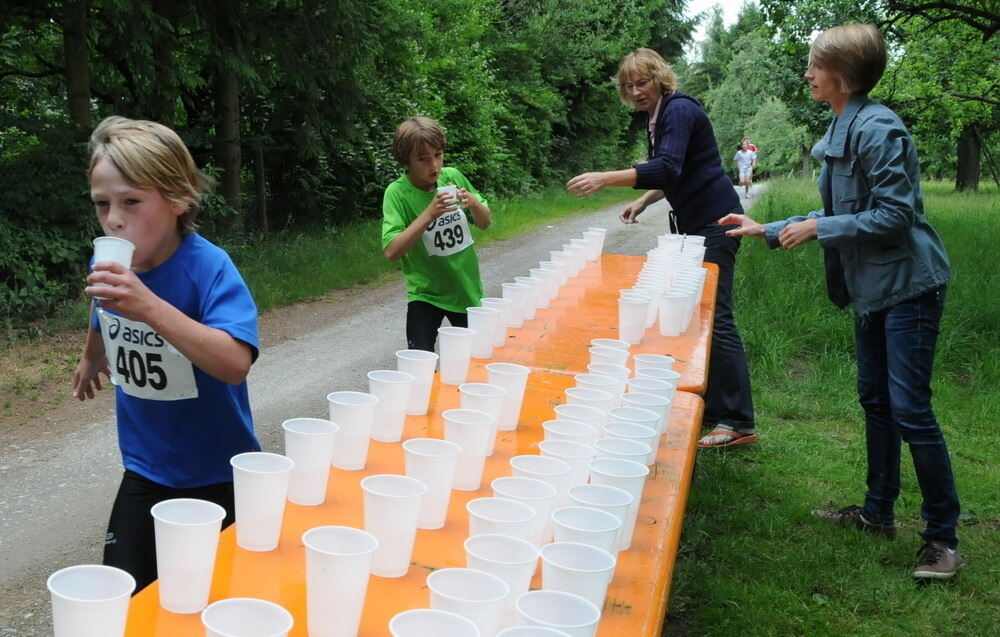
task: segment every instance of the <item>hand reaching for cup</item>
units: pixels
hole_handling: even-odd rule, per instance
[[[620,213],[619,218],[623,224],[631,224],[638,223],[637,217],[645,210],[646,205],[641,197],[631,203]]]
[[[568,190],[577,196],[582,197],[590,195],[604,187],[603,173],[597,172],[590,172],[581,174],[571,179],[567,184]]]
[[[763,237],[765,233],[764,226],[750,218],[749,216],[741,214],[730,213],[719,219],[717,223],[724,226],[731,225],[735,225],[739,227],[725,231],[726,236],[744,236]]]

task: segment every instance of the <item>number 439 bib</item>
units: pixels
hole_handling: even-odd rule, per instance
[[[457,253],[472,245],[473,241],[466,215],[460,208],[454,212],[443,214],[430,224],[422,235],[422,241],[429,255],[442,257]]]
[[[113,382],[127,394],[139,398],[168,401],[195,398],[198,393],[191,362],[171,346],[156,332],[144,323],[132,320],[97,309],[105,349],[112,372]]]

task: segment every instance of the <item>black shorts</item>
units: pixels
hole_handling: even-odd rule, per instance
[[[441,325],[444,318],[448,319],[450,325],[458,327],[468,327],[468,317],[466,313],[448,311],[423,301],[409,301],[406,322],[407,348],[434,352],[437,335],[437,330]]]

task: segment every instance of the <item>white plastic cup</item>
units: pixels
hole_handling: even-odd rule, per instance
[[[397,442],[402,439],[412,385],[415,379],[413,375],[405,372],[390,370],[375,370],[367,373],[369,393],[378,398],[371,434],[372,439],[383,442]]]
[[[636,392],[651,394],[663,397],[670,401],[674,395],[675,389],[673,385],[664,380],[649,378],[636,377],[630,378],[627,382],[627,393]]]
[[[563,440],[551,440],[538,443],[540,454],[544,457],[551,457],[559,459],[567,463],[571,468],[566,483],[570,486],[587,482],[589,475],[589,463],[594,457],[594,449],[590,446],[580,442]]]
[[[586,484],[571,487],[568,493],[572,506],[586,507],[600,510],[613,515],[620,520],[621,524],[618,530],[616,542],[616,552],[629,548],[623,544],[624,531],[628,520],[628,515],[635,498],[627,491],[610,485],[600,484]]]
[[[367,590],[373,553],[378,545],[378,540],[372,534],[359,529],[341,526],[322,526],[307,530],[301,537],[306,550],[306,563],[307,623],[309,637],[355,637],[359,628]]]
[[[429,573],[425,582],[430,592],[430,605],[432,609],[448,611],[464,617],[475,623],[482,635],[495,635],[499,628],[503,609],[503,604],[509,592],[509,587],[504,580],[488,572],[467,568],[442,568]]]
[[[618,348],[593,346],[588,349],[591,363],[605,363],[617,365],[626,365],[630,355],[628,350]]]
[[[374,420],[378,398],[370,394],[351,391],[339,391],[327,394],[329,420],[337,424],[339,428],[336,438],[331,464],[339,469],[350,470],[363,470],[367,461],[371,430]]]
[[[462,491],[475,491],[480,487],[490,435],[495,429],[495,419],[489,413],[468,409],[450,409],[444,411],[442,415],[444,422],[444,439],[458,445],[462,449],[458,456],[454,475],[453,488]]]
[[[400,350],[395,353],[397,370],[409,374],[414,377],[411,387],[406,411],[407,415],[425,415],[428,410],[434,375],[438,359],[438,353],[422,350]]]
[[[484,534],[493,534],[508,535],[529,541],[530,534],[535,513],[531,507],[521,502],[504,498],[494,497],[483,497],[470,500],[466,506],[468,515],[469,537]]]
[[[501,626],[516,623],[517,617],[513,602],[519,595],[529,590],[531,581],[536,571],[539,552],[537,547],[528,541],[508,535],[490,534],[482,534],[468,537],[464,543],[467,567],[489,573],[498,577],[507,584],[509,592],[502,604]]]
[[[460,404],[461,409],[470,409],[485,412],[493,418],[490,434],[487,441],[486,456],[491,456],[494,452],[499,420],[503,415],[503,405],[507,392],[502,386],[485,383],[465,383],[459,386]]]
[[[201,615],[201,621],[205,629],[205,637],[286,637],[294,624],[293,616],[284,607],[269,601],[251,598],[229,598],[217,601],[205,608]]]
[[[489,297],[481,299],[482,306],[499,310],[501,315],[497,322],[496,329],[493,342],[494,348],[501,347],[506,343],[507,335],[507,330],[511,321],[511,315],[513,311],[513,303],[510,299],[493,297]]]
[[[651,367],[655,367],[667,369],[672,369],[675,363],[675,359],[669,356],[658,354],[642,353],[633,356],[633,365],[636,370]]]
[[[572,469],[567,462],[554,457],[528,454],[515,456],[509,459],[509,463],[512,468],[512,475],[535,478],[548,483],[556,489],[557,494],[554,509],[567,504],[566,491],[571,485],[569,481]],[[545,536],[545,542],[551,537],[551,527],[548,527]]]
[[[627,351],[630,349],[631,345],[627,342],[621,339],[599,338],[595,338],[590,341],[590,347],[606,347],[623,349]]]
[[[574,594],[553,590],[535,590],[523,594],[516,599],[515,608],[527,624],[553,628],[562,631],[571,637],[595,637],[601,616],[601,609],[586,599]]]
[[[514,328],[518,328],[522,327],[526,316],[527,306],[529,302],[529,288],[526,284],[506,282],[502,284],[502,298],[509,299],[512,303],[508,326]]]
[[[585,423],[599,429],[607,421],[607,412],[592,406],[577,404],[564,404],[554,406],[555,420],[568,420]]]
[[[631,376],[631,371],[627,367],[620,365],[614,365],[603,363],[591,363],[587,367],[589,375],[609,376],[616,379],[619,382],[611,392],[618,398],[625,392],[628,378]]]
[[[629,422],[643,425],[655,430],[660,419],[660,414],[654,410],[639,407],[629,406],[621,406],[609,410],[608,415],[608,421]]]
[[[537,308],[540,309],[548,308],[551,300],[554,296],[557,273],[554,269],[541,267],[528,269],[531,277],[541,280],[539,297],[537,303]]]
[[[289,477],[287,496],[289,501],[302,505],[318,505],[325,502],[336,437],[339,427],[331,421],[317,418],[294,418],[283,421],[285,455],[293,461],[294,465]]]
[[[543,434],[545,440],[569,440],[579,442],[591,446],[593,445],[600,435],[599,429],[591,425],[576,421],[555,419],[546,421],[542,423]]]
[[[505,629],[497,633],[496,637],[568,637],[568,634],[559,630],[542,626],[520,625],[522,626],[513,626]]]
[[[235,455],[229,461],[233,468],[236,534],[237,546],[252,551],[270,551],[278,546],[291,473],[294,467],[294,461],[286,456],[264,452],[249,452]]]
[[[651,451],[651,447],[647,444],[635,439],[621,438],[609,438],[605,437],[598,440],[593,444],[595,451],[595,457],[599,458],[612,457],[626,459],[641,463],[645,463]]]
[[[608,586],[613,576],[617,558],[609,552],[591,545],[574,542],[555,542],[542,547],[540,551],[542,562],[542,590],[556,590],[578,595],[591,602],[599,608],[603,608]]]
[[[617,553],[617,547],[618,537],[623,524],[622,520],[612,513],[594,508],[579,506],[567,506],[553,511],[551,515],[554,531],[554,542],[574,542],[590,545],[605,551],[613,555]]]
[[[51,574],[47,580],[47,587],[50,593],[54,637],[121,637],[124,633],[131,596],[136,586],[134,578],[125,571],[114,567],[101,565],[78,565],[61,569]]]
[[[473,339],[475,332],[468,328],[447,326],[438,328],[440,361],[440,382],[449,385],[459,385],[466,382],[470,360]]]
[[[461,205],[458,199],[458,187],[453,184],[446,185],[437,187],[437,193],[446,193],[446,200],[452,205],[457,207]]]
[[[364,529],[376,537],[378,544],[372,558],[371,573],[380,577],[393,578],[405,576],[409,568],[422,498],[428,489],[422,482],[408,476],[389,474],[377,474],[361,479],[361,486],[364,492]]]
[[[616,406],[623,390],[621,380],[616,376],[593,373],[586,373],[573,376],[577,387],[604,391],[612,395]]]
[[[554,486],[544,481],[534,478],[519,476],[505,476],[492,480],[491,485],[494,496],[517,501],[530,506],[535,514],[532,520],[527,539],[536,546],[540,546],[544,539],[549,517],[558,494]]]
[[[486,365],[489,384],[500,386],[507,391],[504,401],[502,414],[497,426],[500,431],[512,431],[517,429],[526,388],[530,369],[524,366],[510,363],[491,363]]]
[[[661,395],[651,394],[640,392],[628,392],[623,394],[621,399],[623,407],[632,407],[649,410],[657,413],[658,418],[654,427],[661,436],[665,432],[671,408],[671,400]]]
[[[659,318],[659,331],[662,336],[675,337],[684,332],[687,294],[677,291],[668,291],[658,296]]]
[[[600,484],[617,487],[629,493],[634,498],[629,508],[623,529],[621,541],[622,550],[628,549],[631,545],[639,507],[642,501],[642,494],[649,471],[648,466],[633,461],[616,458],[602,458],[591,461],[590,484]]]
[[[675,370],[668,370],[660,368],[644,368],[636,372],[636,378],[659,380],[666,382],[672,387],[669,397],[672,402],[680,380],[681,374]]]
[[[642,462],[647,465],[655,465],[656,453],[659,448],[659,434],[653,427],[633,422],[613,421],[604,425],[602,429],[605,438],[623,438],[637,441],[648,446],[650,451]]]
[[[414,438],[403,442],[405,474],[422,482],[427,486],[427,491],[421,500],[417,529],[438,529],[444,526],[453,485],[455,472],[461,448],[458,444],[445,440],[430,438]]]
[[[154,521],[154,529],[160,605],[167,611],[180,614],[190,614],[200,612],[208,602],[218,543],[219,532],[226,513],[222,506],[202,500],[181,498],[163,501],[150,508]]]
[[[596,408],[606,413],[612,408],[618,405],[618,401],[614,395],[610,392],[590,387],[570,387],[565,390],[567,398],[567,404],[576,404],[585,405]]]
[[[126,269],[130,270],[135,247],[130,241],[121,238],[108,236],[98,237],[93,240],[94,250],[94,256],[93,263],[97,263],[103,261],[112,261],[120,264]],[[98,283],[97,286],[108,287],[109,285],[105,283]],[[104,297],[96,297],[95,298],[101,299]]]
[[[520,283],[528,286],[525,305],[525,320],[532,320],[535,318],[537,309],[543,292],[543,279],[531,276],[516,276],[514,279],[516,283]]]
[[[618,332],[622,339],[632,344],[637,344],[641,342],[645,326],[645,322],[649,301],[631,297],[631,298],[618,298]]]
[[[470,620],[457,614],[445,611],[432,609],[412,609],[397,614],[389,621],[389,629],[391,637],[440,637],[444,635],[451,637],[480,637],[481,633],[476,625]]]
[[[473,330],[475,334],[472,341],[471,354],[472,358],[487,359],[492,356],[498,323],[502,318],[502,311],[492,307],[470,307],[466,309],[468,320],[468,328]]]

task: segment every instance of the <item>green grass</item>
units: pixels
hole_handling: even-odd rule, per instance
[[[993,262],[1000,237],[1000,193],[993,187],[974,194],[953,194],[950,185],[933,183],[926,186],[926,211],[948,248],[953,270],[935,368],[935,409],[949,444],[963,510],[959,536],[968,563],[955,581],[918,586],[909,578],[920,543],[919,492],[906,450],[902,466],[902,495],[896,509],[900,534],[894,542],[831,526],[810,516],[810,510],[826,503],[861,504],[864,486],[865,460],[862,414],[854,391],[853,326],[850,311],[839,311],[826,299],[820,246],[814,243],[791,252],[768,250],[760,240],[744,240],[737,268],[736,297],[737,319],[749,353],[761,443],[750,448],[700,454],[687,511],[681,552],[674,578],[668,625],[671,633],[697,635],[1000,635],[1000,552],[996,540],[1000,524],[997,416],[1000,412],[1000,277]],[[775,220],[820,207],[814,183],[803,181],[775,181],[751,214],[760,221]]]

